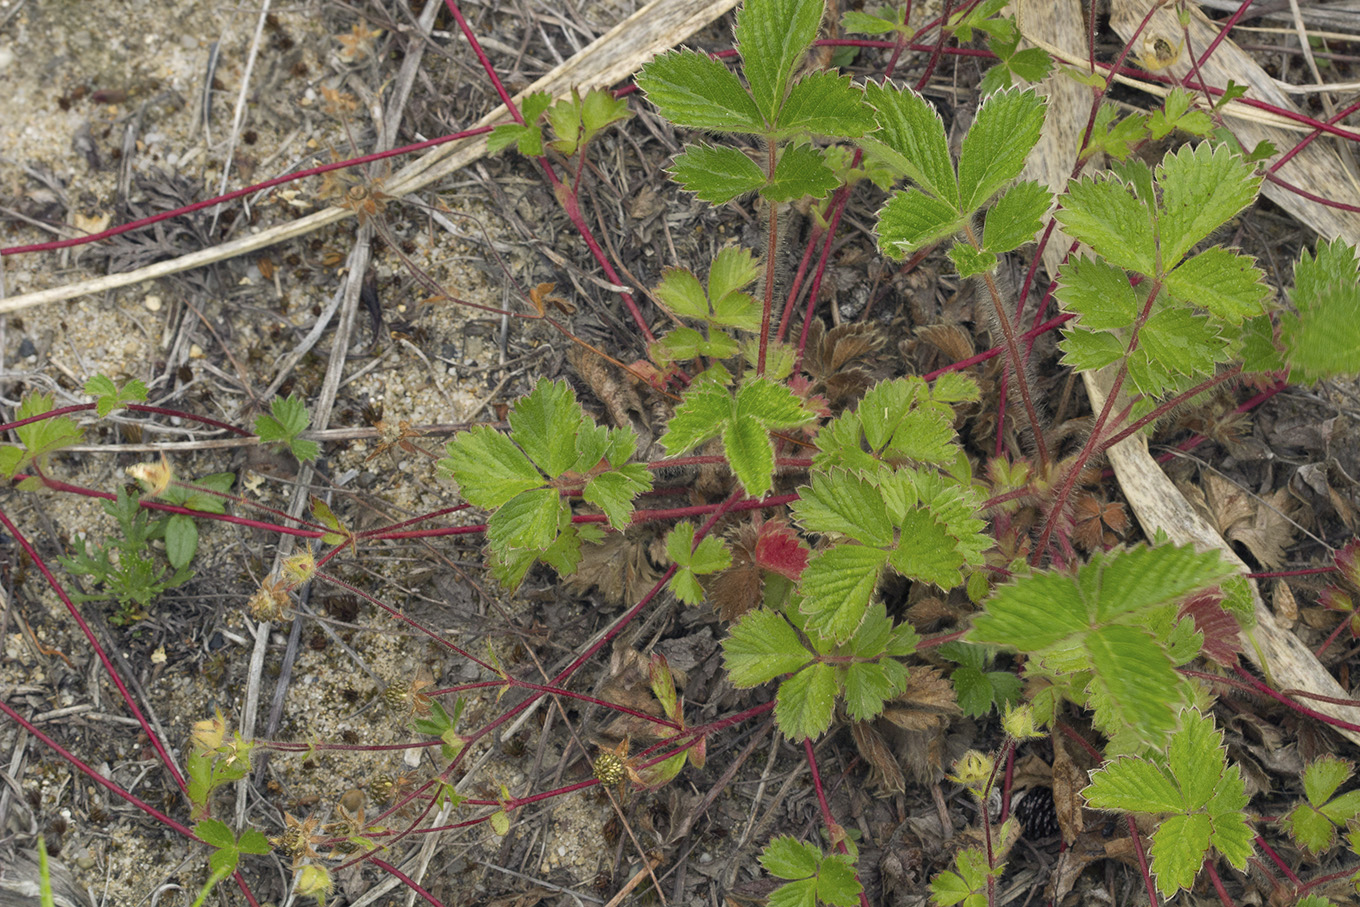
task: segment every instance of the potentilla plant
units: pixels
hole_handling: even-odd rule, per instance
[[[184,766],[161,753],[191,807],[192,829],[116,790],[171,828],[208,846],[210,875],[198,902],[271,843],[297,870],[295,891],[325,899],[334,867],[365,861],[409,881],[384,858],[436,810],[506,835],[519,808],[590,786],[650,790],[705,762],[713,734],[769,712],[783,735],[804,747],[825,825],[822,841],[768,840],[758,862],[778,883],[768,898],[775,907],[867,904],[854,836],[833,817],[813,745],[847,725],[858,742],[876,719],[895,720],[913,682],[948,689],[949,707],[980,718],[998,712],[1004,738],[995,751],[964,756],[949,775],[976,799],[978,844],[960,848],[930,882],[933,903],[992,907],[1019,823],[991,805],[1024,741],[1064,733],[1063,716],[1081,710],[1097,736],[1084,804],[1125,816],[1150,899],[1174,896],[1206,873],[1225,901],[1217,857],[1241,871],[1259,852],[1278,866],[1310,907],[1327,903],[1272,850],[1213,714],[1212,675],[1188,667],[1199,658],[1230,667],[1252,609],[1246,581],[1217,554],[1169,544],[1101,545],[1085,560],[1072,548],[1072,500],[1110,444],[1151,427],[1172,408],[1242,375],[1285,374],[1309,383],[1360,370],[1360,262],[1344,242],[1321,242],[1297,261],[1287,306],[1277,306],[1257,261],[1212,239],[1257,197],[1262,177],[1256,154],[1243,154],[1185,89],[1171,90],[1161,110],[1122,117],[1109,104],[1097,107],[1079,159],[1099,148],[1115,161],[1107,171],[1076,174],[1060,193],[1019,177],[1044,127],[1046,101],[1024,81],[1046,76],[1052,63],[1041,51],[1023,50],[1004,0],[965,5],[935,27],[965,42],[981,31],[999,62],[983,79],[984,98],[954,154],[941,115],[918,90],[885,80],[860,86],[844,73],[806,66],[825,13],[823,0],[748,0],[736,15],[737,67],[690,50],[659,55],[637,78],[647,102],[675,126],[705,133],[675,158],[670,172],[684,189],[716,205],[755,195],[768,227],[764,249],[724,248],[709,262],[675,263],[652,290],[673,326],[657,337],[635,307],[650,359],[629,368],[674,404],[659,441],[668,458],[642,463],[635,429],[598,424],[566,381],[540,380],[508,410],[507,427],[475,426],[448,441],[438,469],[457,486],[457,506],[483,511],[487,567],[504,588],[517,590],[538,564],[567,578],[602,539],[642,521],[667,521],[662,578],[553,678],[531,683],[488,655],[467,652],[332,572],[329,563],[369,542],[412,536],[411,523],[353,531],[319,498],[299,526],[231,518],[315,542],[265,581],[248,605],[257,620],[282,619],[302,585],[326,581],[361,596],[480,669],[484,680],[438,691],[427,676],[388,687],[383,703],[437,758],[433,776],[374,781],[392,805],[378,815],[338,803],[333,822],[290,816],[277,836],[232,827],[216,815],[218,790],[247,776],[262,747],[316,755],[335,743],[247,741],[219,715],[198,724]],[[789,342],[795,289],[777,285],[780,207],[813,199],[819,230],[832,233],[849,190],[868,183],[888,189],[875,221],[878,251],[894,260],[938,250],[960,278],[973,281],[1002,338],[1001,353],[1031,457],[975,458],[957,432],[963,410],[984,402],[982,386],[959,369],[869,381],[852,405],[832,408],[810,360],[811,304],[799,343]],[[671,667],[658,655],[646,663],[651,713],[571,690],[570,679],[666,592],[693,607],[721,596],[725,679],[760,703],[706,724],[693,724]],[[593,756],[593,780],[517,797],[505,787],[471,798],[454,784],[475,746],[546,695],[576,700],[646,724],[655,744],[633,752],[629,738]],[[1114,387],[1085,440],[1070,450],[1051,437],[1013,295],[999,269],[1043,233],[1051,217],[1080,245],[1054,276],[1061,365],[1077,373],[1106,369]],[[569,187],[550,176],[573,222],[581,225],[578,188],[589,143],[629,115],[624,102],[598,90],[557,102],[536,95],[523,105],[524,122],[497,128],[493,148],[577,159]],[[169,563],[186,571],[194,522],[253,506],[221,476],[185,481],[144,469],[142,496],[114,495],[126,552],[155,539],[146,510],[162,510]],[[70,490],[53,475],[53,457],[81,437],[72,411],[145,410],[144,390],[99,378],[86,389],[98,402],[58,411],[49,397],[29,395],[11,426],[21,443],[0,447],[0,467],[23,488]],[[1311,858],[1360,850],[1360,807],[1346,760],[1322,757],[1303,770],[1300,797],[1274,823]],[[655,508],[656,472],[687,461],[722,468],[732,477],[725,497],[686,508]],[[306,462],[318,454],[304,400],[277,398],[252,432],[258,442]],[[946,596],[963,611],[953,631],[927,638],[883,593],[889,582]],[[479,727],[465,727],[465,697],[477,690],[524,694]],[[846,30],[911,39],[906,15],[847,13]],[[878,348],[872,337],[846,330],[823,337],[835,369]],[[1358,585],[1350,550],[1326,601],[1344,611]],[[1131,154],[1147,139],[1185,140],[1153,166]],[[145,609],[181,575],[141,577]],[[537,293],[525,317],[548,320],[546,295]],[[1039,515],[1031,528],[1010,520],[1020,502]],[[68,569],[92,573],[97,559],[81,549]],[[152,741],[162,744],[129,695],[127,701]],[[1274,693],[1243,670],[1244,685]]]

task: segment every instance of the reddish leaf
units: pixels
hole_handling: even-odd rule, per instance
[[[1240,628],[1236,619],[1221,607],[1221,595],[1215,591],[1194,596],[1181,608],[1179,616],[1192,616],[1197,629],[1204,634],[1202,654],[1217,664],[1226,667],[1236,667],[1238,654],[1242,651]]]
[[[809,550],[790,525],[781,520],[769,520],[761,526],[756,544],[756,563],[762,568],[779,574],[793,581],[797,581],[808,562]]]

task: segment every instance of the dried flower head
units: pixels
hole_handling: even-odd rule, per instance
[[[271,844],[292,859],[292,866],[295,871],[304,859],[321,857],[312,846],[322,838],[315,834],[319,820],[310,815],[306,820],[300,821],[290,814],[285,814],[285,830],[279,835],[269,839]]]

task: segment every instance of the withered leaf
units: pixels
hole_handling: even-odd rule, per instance
[[[870,765],[871,771],[869,781],[871,785],[882,791],[901,793],[905,791],[905,779],[895,756],[882,735],[868,722],[851,722],[852,736],[860,753]]]

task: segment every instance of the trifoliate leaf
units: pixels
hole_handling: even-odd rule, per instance
[[[447,458],[439,461],[440,468],[447,470],[458,483],[462,495],[466,501],[484,509],[496,509],[517,495],[545,483],[544,477],[508,437],[487,426],[478,426],[457,436],[446,445]]]
[[[735,37],[744,71],[757,107],[767,123],[775,124],[779,121],[780,106],[787,93],[789,79],[815,37],[824,12],[824,0],[768,0],[764,2],[744,5],[738,10]]]
[[[1162,109],[1153,111],[1148,121],[1149,133],[1154,140],[1159,140],[1177,129],[1190,134],[1200,136],[1208,135],[1214,127],[1212,118],[1206,112],[1190,109],[1193,99],[1190,93],[1183,87],[1177,86],[1167,95]]]
[[[1304,250],[1295,269],[1295,287],[1290,297],[1298,313],[1285,315],[1281,321],[1281,330],[1293,376],[1310,384],[1329,377],[1353,375],[1360,371],[1360,279],[1357,275],[1355,250],[1338,240],[1319,242],[1315,258]]]
[[[863,90],[852,84],[849,76],[829,71],[822,71],[809,74],[796,83],[789,92],[779,116],[779,134],[790,136],[813,134],[846,138],[857,138],[875,128],[874,112],[864,102]]]
[[[1253,258],[1216,246],[1204,251],[1185,261],[1165,278],[1166,290],[1176,297],[1208,310],[1212,314],[1231,324],[1239,324],[1243,319],[1260,315],[1271,291],[1263,282],[1263,274]]]
[[[765,175],[749,157],[736,148],[714,146],[706,144],[686,145],[685,151],[674,159],[670,172],[675,180],[686,190],[694,193],[702,200],[715,204],[722,204],[761,187],[766,183]]]
[[[889,555],[881,549],[852,544],[842,544],[814,553],[800,579],[799,588],[804,597],[799,609],[806,617],[805,626],[808,633],[842,643],[853,635],[863,619],[879,577]]]
[[[661,53],[644,66],[636,81],[638,85],[666,119],[680,126],[693,129],[750,133],[764,133],[765,124],[755,102],[735,74],[723,63],[704,54],[688,50]]]
[[[275,397],[270,404],[271,413],[256,417],[255,432],[261,443],[270,443],[289,448],[297,459],[304,462],[316,458],[320,448],[316,442],[298,437],[309,426],[310,418],[305,402],[295,394],[291,394],[286,398]]]
[[[866,97],[874,112],[880,129],[864,140],[864,144],[873,146],[888,163],[908,175],[911,180],[944,205],[951,219],[957,219],[959,210],[959,189],[943,123],[937,111],[919,94],[913,90],[882,86],[871,82],[866,87]]]
[[[1100,259],[1082,255],[1069,260],[1061,266],[1057,296],[1065,309],[1079,314],[1081,327],[1093,330],[1111,330],[1127,327],[1133,324],[1141,308],[1142,301],[1123,270],[1108,264]]]
[[[762,608],[748,612],[731,630],[723,645],[725,662],[730,682],[738,688],[749,688],[765,683],[783,674],[793,673],[812,660],[813,656],[803,645],[794,629],[782,615]]]
[[[840,182],[833,170],[828,166],[822,153],[809,145],[798,144],[785,147],[779,156],[774,173],[768,184],[760,189],[760,196],[774,202],[787,202],[806,197],[821,198],[839,186]]]
[[[891,257],[900,258],[910,252],[953,235],[961,229],[964,222],[950,204],[931,197],[914,188],[895,193],[878,213],[878,238],[880,251]]]
[[[779,727],[790,739],[797,741],[818,736],[828,728],[833,716],[837,687],[834,668],[824,663],[813,663],[780,684],[776,699],[775,715]]]
[[[1054,215],[1072,237],[1088,244],[1102,257],[1111,264],[1149,275],[1154,274],[1157,261],[1152,214],[1145,200],[1135,196],[1128,185],[1110,175],[1098,178],[1084,177],[1070,183],[1061,207]]]
[[[1015,184],[1002,195],[987,213],[984,225],[982,247],[986,250],[999,255],[1013,250],[1033,240],[1042,226],[1043,219],[1052,203],[1052,196],[1045,187],[1035,181],[1024,181]]]
[[[672,590],[680,600],[688,604],[698,604],[704,597],[702,589],[697,582],[696,575],[713,573],[728,568],[731,563],[731,556],[718,537],[707,535],[696,547],[694,543],[695,529],[693,523],[683,522],[676,525],[666,538],[666,549],[668,556],[679,566],[670,583]]]
[[[1158,219],[1163,273],[1175,267],[1191,248],[1254,201],[1262,179],[1253,174],[1253,168],[1227,149],[1205,142],[1193,147],[1187,145],[1165,158],[1157,170],[1157,181],[1162,191],[1161,211]]]
[[[1045,118],[1046,100],[1035,91],[1014,89],[995,92],[985,99],[962,142],[958,168],[961,206],[958,210],[966,215],[979,209],[996,193],[1020,174],[1026,158],[1038,139]]]

